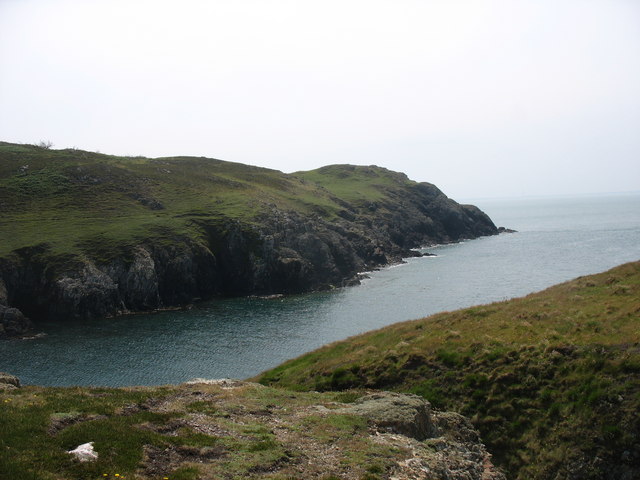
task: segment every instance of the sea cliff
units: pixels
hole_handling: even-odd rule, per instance
[[[1,335],[21,333],[29,324],[15,318],[43,319],[94,318],[185,305],[198,300],[221,296],[306,292],[357,283],[357,273],[416,255],[412,248],[499,233],[490,218],[475,206],[457,204],[432,184],[410,181],[404,174],[373,166],[332,165],[311,171],[292,174],[208,158],[178,157],[156,159],[111,156],[71,149],[51,150],[35,146],[0,143],[0,241],[0,303],[3,307]]]

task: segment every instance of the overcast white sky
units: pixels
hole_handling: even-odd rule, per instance
[[[640,0],[209,0],[0,0],[0,140],[23,143],[51,140],[56,148],[74,147],[114,154],[150,156],[195,155],[253,164],[290,172],[335,163],[374,164],[407,173],[413,180],[433,182],[452,198],[611,192],[640,190]]]

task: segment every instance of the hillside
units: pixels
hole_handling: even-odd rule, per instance
[[[519,299],[439,314],[423,319],[398,324],[332,344],[288,362],[259,376],[259,381],[266,385],[298,390],[338,391],[355,388],[378,388],[419,394],[437,407],[456,411],[472,419],[497,464],[513,479],[640,479],[640,286],[640,261],[618,267],[601,274],[580,278]]]
[[[330,288],[356,282],[356,273],[415,254],[410,248],[498,233],[490,219],[476,207],[456,204],[433,185],[411,181],[403,174],[376,167],[336,165],[290,175],[273,170],[200,157],[176,157],[166,158],[120,157],[72,149],[58,150],[0,142],[0,306],[17,308],[36,321],[41,318],[88,318],[188,304],[196,300],[224,295],[290,293]],[[13,323],[4,321],[7,333]]]

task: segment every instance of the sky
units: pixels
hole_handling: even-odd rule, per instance
[[[53,148],[75,148],[119,155],[167,156],[180,155],[206,156],[293,172],[338,163],[377,165],[405,173],[414,180],[434,183],[453,199],[640,191],[640,2],[636,0],[301,0],[0,0],[0,140],[19,143],[53,142]]]

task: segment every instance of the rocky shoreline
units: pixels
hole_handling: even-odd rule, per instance
[[[489,217],[475,206],[457,204],[432,184],[412,182],[403,174],[376,167],[336,165],[294,175],[209,159],[151,160],[112,159],[81,152],[58,152],[58,162],[43,157],[38,149],[9,145],[5,154],[7,184],[21,187],[0,187],[0,201],[14,209],[4,217],[6,224],[29,236],[6,237],[13,247],[0,256],[0,337],[25,334],[31,321],[99,318],[183,306],[215,297],[292,294],[358,284],[358,273],[402,261],[403,258],[421,255],[413,249],[428,245],[448,243],[500,233]],[[32,226],[25,230],[19,220],[27,208],[34,209],[28,223],[44,213],[32,206],[40,194],[50,196],[52,204],[64,198],[90,220],[95,230],[88,235],[73,216],[53,223],[57,236],[39,236]],[[111,210],[130,208],[139,233],[119,234],[118,222],[102,225],[99,221],[107,204]],[[172,172],[193,169],[190,184],[186,187]],[[168,193],[178,188],[191,192],[188,203]],[[67,215],[55,206],[49,216]],[[233,208],[224,204],[231,198],[237,199]],[[215,194],[216,202],[200,205]],[[19,167],[29,159],[27,172]],[[32,166],[40,162],[41,170]]]
[[[176,237],[173,245],[160,245],[144,242],[126,251],[123,256],[106,263],[98,263],[88,255],[61,259],[50,256],[46,244],[16,252],[9,258],[0,259],[0,318],[3,322],[0,337],[25,334],[31,325],[27,316],[33,319],[96,318],[182,306],[219,296],[269,295],[299,293],[359,284],[358,273],[401,261],[405,258],[421,254],[411,249],[425,244],[446,243],[497,233],[497,229],[485,215],[474,207],[460,206],[451,201],[453,209],[461,214],[459,223],[436,234],[421,232],[410,225],[395,225],[395,232],[386,221],[370,227],[355,221],[328,222],[321,219],[305,220],[291,213],[274,212],[273,217],[262,222],[261,228],[239,224],[223,225],[201,225],[208,241],[198,242],[186,237]],[[470,224],[468,212],[483,219],[480,229]]]
[[[402,232],[402,238],[415,237],[398,245],[388,233],[374,235],[357,224],[329,223],[322,220],[300,221],[290,214],[286,223],[258,230],[240,225],[226,231],[206,226],[209,243],[197,243],[188,238],[177,238],[174,245],[158,245],[143,243],[129,250],[124,257],[101,264],[87,256],[64,259],[50,258],[46,244],[17,252],[9,259],[0,259],[0,303],[0,338],[25,334],[33,324],[26,315],[34,319],[95,318],[181,307],[205,299],[222,296],[277,295],[323,290],[359,284],[360,273],[398,262],[404,258],[422,255],[411,249],[421,245],[452,242],[498,232],[487,217],[487,226],[479,231],[466,227],[459,235],[418,235],[410,231]],[[218,255],[213,254],[212,244],[217,244]]]

